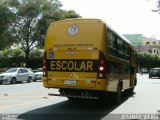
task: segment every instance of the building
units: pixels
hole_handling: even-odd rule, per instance
[[[143,35],[141,34],[124,34],[124,38],[125,37],[130,41],[133,46],[136,46],[144,44],[143,43],[143,39],[142,41]]]
[[[156,54],[160,55],[160,40],[153,38],[147,38],[142,36],[144,35],[140,34],[124,34],[125,37],[130,41],[134,48],[134,50],[136,50],[138,52],[147,52]]]

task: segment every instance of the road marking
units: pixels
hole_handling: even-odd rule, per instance
[[[4,105],[0,107],[0,111],[4,109],[16,107],[19,107],[25,105],[36,103],[41,100],[35,100],[31,102],[20,103],[22,104],[18,104],[14,105],[16,104],[12,105]]]
[[[7,92],[3,94],[0,94],[0,113],[1,113],[7,110],[14,109],[18,109],[18,107],[20,108],[24,108],[24,109],[33,105],[39,104],[39,103],[43,102],[47,102],[49,99],[49,101],[53,99],[52,98],[54,99],[54,97],[48,96],[49,91],[50,92],[54,92],[53,88],[52,90],[45,89],[43,90],[34,90],[26,91],[18,92],[20,91],[14,92],[14,91],[10,93],[11,92]],[[55,93],[57,93],[57,90],[55,90]]]

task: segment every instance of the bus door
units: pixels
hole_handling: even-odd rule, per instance
[[[134,82],[136,75],[136,66],[135,61],[136,55],[134,50],[130,50],[130,87],[134,86]]]

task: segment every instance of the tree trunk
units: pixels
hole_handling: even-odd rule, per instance
[[[26,65],[24,66],[28,68],[29,66],[29,55],[30,51],[29,50],[25,52],[25,63]]]

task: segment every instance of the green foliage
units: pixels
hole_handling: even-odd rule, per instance
[[[62,5],[58,0],[2,0],[0,6],[0,11],[4,11],[0,13],[0,17],[4,18],[0,22],[1,25],[4,24],[1,28],[4,29],[4,33],[0,31],[1,34],[0,37],[2,36],[1,43],[5,45],[0,45],[0,50],[4,48],[8,43],[16,43],[13,45],[16,45],[23,50],[25,54],[26,66],[28,66],[29,62],[29,57],[30,51],[39,46],[44,45],[44,42],[47,29],[51,22],[68,18],[72,18],[81,17],[73,11],[65,11],[61,9]],[[8,26],[5,25],[9,23],[5,21],[11,20],[10,13],[13,19],[14,18],[10,25]],[[7,32],[6,32],[4,28],[7,28]],[[5,40],[6,39],[10,40],[9,42]]]
[[[0,68],[5,68],[16,67],[20,67],[24,66],[25,60],[25,55],[24,51],[23,51],[20,49],[6,49],[0,53]],[[29,62],[28,67],[33,68],[33,69],[42,67],[42,65],[43,51],[41,50],[32,50],[30,55],[29,58]]]
[[[156,55],[158,54],[146,53],[140,53],[138,54],[137,55],[137,65],[141,68],[143,68],[144,67],[149,69],[155,67],[160,67],[160,56]]]
[[[63,10],[62,13],[63,14],[65,19],[74,18],[80,18],[82,17],[78,14],[76,14],[76,12],[72,10],[66,11]]]
[[[5,49],[2,53],[1,51],[0,64],[0,68],[8,67],[12,67],[21,66],[24,64],[24,52],[20,49],[12,49],[14,50],[10,49]]]
[[[12,12],[9,10],[8,5],[8,4],[4,2],[0,2],[0,44],[1,42],[0,46],[0,50],[2,50],[7,47],[11,45],[12,44],[11,39],[11,37],[8,30],[9,30],[9,27],[14,20],[14,18]]]
[[[27,67],[29,67],[32,63],[36,64],[34,61],[35,58],[38,63],[39,65],[41,63],[37,61],[41,61],[42,55],[39,51],[31,52],[35,47],[39,48],[44,45],[45,36],[47,31],[48,26],[53,22],[59,20],[61,20],[71,18],[76,18],[81,16],[76,13],[76,12],[72,10],[66,11],[61,9],[62,5],[60,1],[56,0],[0,0],[0,19],[1,17],[0,24],[0,51],[4,49],[5,48],[10,48],[10,46],[14,44],[17,48],[21,48],[12,51],[7,49],[2,52],[0,56],[0,67],[4,67],[19,66],[25,62]],[[20,50],[20,49],[24,51],[20,51]]]
[[[29,67],[33,69],[40,68],[42,68],[43,55],[44,53],[42,50],[38,49],[34,50],[33,49],[30,53],[29,58]]]
[[[30,53],[29,58],[33,59],[36,58],[43,58],[43,53],[45,53],[41,50],[37,49],[36,50],[32,50]]]

